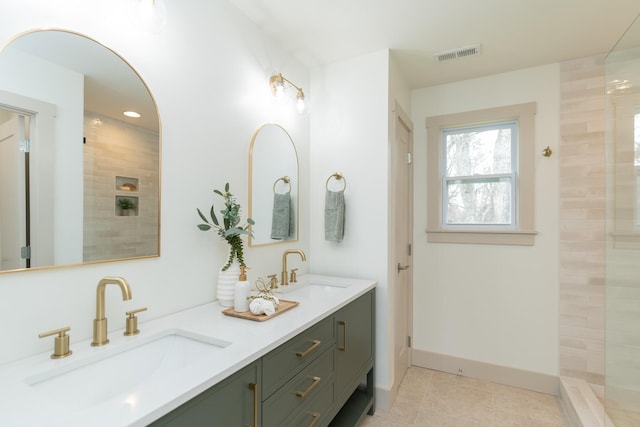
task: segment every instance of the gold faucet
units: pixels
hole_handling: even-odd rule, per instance
[[[282,261],[282,265],[281,282],[282,286],[286,286],[289,284],[287,266],[287,255],[293,253],[299,254],[302,260],[302,261],[306,261],[306,255],[302,250],[298,249],[291,249],[289,250],[285,250],[283,254]]]
[[[125,279],[121,277],[105,277],[99,281],[97,286],[96,305],[96,318],[94,319],[93,336],[92,346],[101,346],[106,344],[110,341],[107,338],[107,320],[105,316],[105,287],[109,284],[116,284],[120,287],[124,301],[131,299],[131,290],[129,285]]]

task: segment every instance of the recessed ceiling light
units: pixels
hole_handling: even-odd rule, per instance
[[[141,114],[137,112],[133,111],[124,111],[123,114],[128,117],[135,118],[140,118],[141,116]]]

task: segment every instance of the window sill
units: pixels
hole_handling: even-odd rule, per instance
[[[469,244],[511,245],[526,246],[533,246],[535,242],[536,231],[526,231],[522,230],[516,231],[485,231],[437,230],[426,230],[427,236],[427,241],[431,243],[446,243]]]

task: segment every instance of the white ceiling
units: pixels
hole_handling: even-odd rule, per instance
[[[304,64],[311,67],[337,61],[389,48],[412,89],[594,55],[607,53],[640,13],[640,1],[636,0],[229,0],[279,44]],[[438,64],[432,57],[434,53],[481,43],[482,55]]]

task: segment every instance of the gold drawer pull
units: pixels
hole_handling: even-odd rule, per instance
[[[254,401],[253,402],[253,409],[254,413],[253,420],[253,426],[250,427],[258,427],[258,405],[259,401],[258,394],[258,388],[256,383],[251,383],[250,382],[249,387],[253,392]]]
[[[297,357],[302,359],[303,358],[318,347],[320,346],[321,342],[320,340],[312,340],[312,344],[308,349],[303,352],[298,352],[296,353]]]
[[[320,418],[321,414],[317,412],[314,412],[309,415],[312,415],[313,419],[311,423],[310,423],[308,427],[313,427]]]
[[[313,381],[311,385],[303,392],[299,392],[301,391],[296,392],[296,396],[300,398],[305,398],[307,395],[309,393],[318,385],[322,378],[318,377],[313,377]]]
[[[347,339],[346,337],[347,333],[347,326],[346,321],[339,321],[337,322],[339,326],[343,326],[343,342],[342,346],[337,346],[337,349],[341,351],[346,351]]]

